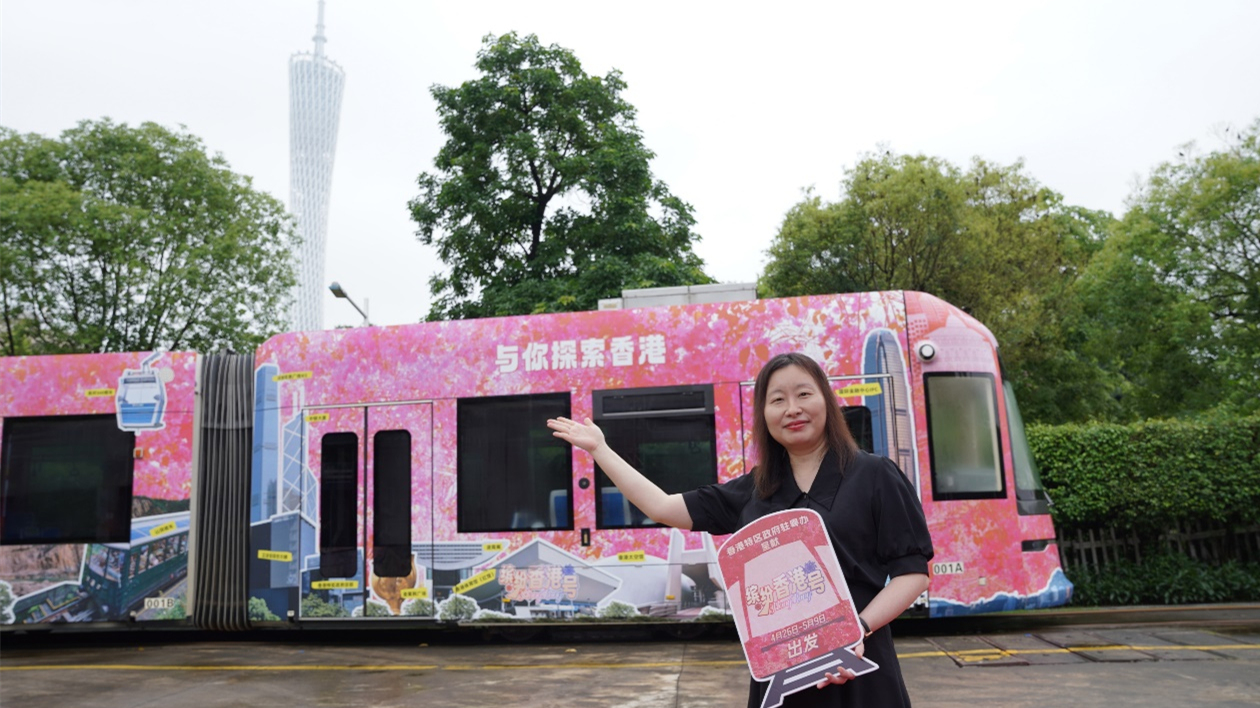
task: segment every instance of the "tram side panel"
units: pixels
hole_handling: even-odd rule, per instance
[[[782,351],[807,350],[822,358],[855,363],[859,355],[847,342],[871,322],[896,322],[896,311],[879,293],[861,296],[630,311],[533,320],[527,341],[554,347],[572,336],[580,352],[605,353],[607,361],[561,373],[536,366],[533,378],[502,370],[485,373],[486,390],[505,385],[501,373],[512,373],[510,386],[529,395],[568,388],[571,415],[599,420],[617,448],[670,492],[732,478],[746,470],[742,449],[744,436],[739,383],[752,377],[766,359]],[[727,601],[720,589],[713,540],[706,534],[683,533],[655,526],[602,478],[587,455],[573,453],[572,485],[576,481],[574,527],[508,536],[514,547],[544,546],[550,559],[523,549],[517,558],[497,558],[463,571],[471,575],[465,586],[489,610],[496,599],[520,617],[599,613],[627,605],[642,613],[688,619],[710,608],[725,611]],[[436,517],[450,526],[439,538],[469,538],[468,529],[461,522],[463,495],[456,493],[451,511]],[[708,432],[687,441],[676,435],[684,424],[708,428]],[[705,479],[687,479],[680,489],[667,489],[679,477],[707,467]],[[627,429],[649,428],[667,420],[678,424],[640,437]],[[457,458],[438,465],[455,479],[464,473]],[[652,470],[666,449],[673,458],[670,469]],[[657,360],[643,350],[655,341]],[[522,572],[520,558],[530,565]],[[613,351],[619,341],[626,350]],[[571,582],[569,592],[560,583]]]
[[[3,442],[3,508],[0,512],[0,624],[13,625],[59,622],[76,623],[186,619],[189,513],[192,476],[193,405],[198,356],[192,353],[131,353],[0,358],[0,436]]]
[[[431,504],[432,543],[415,545],[416,577],[391,580],[389,585],[439,617],[453,601],[473,606],[478,614],[501,613],[523,618],[597,613],[619,601],[638,612],[687,617],[711,607],[724,609],[712,538],[653,526],[601,478],[590,459],[556,441],[543,426],[546,418],[564,414],[606,421],[608,430],[646,426],[649,438],[628,443],[645,467],[665,456],[712,459],[708,480],[686,480],[689,485],[732,479],[750,469],[743,452],[750,416],[739,390],[773,354],[802,350],[823,361],[829,371],[848,374],[857,388],[842,393],[860,403],[892,385],[887,370],[863,371],[863,345],[877,331],[904,347],[904,307],[897,293],[871,293],[744,303],[492,319],[283,336],[272,339],[258,352],[260,379],[277,383],[276,406],[296,398],[287,417],[333,416],[337,406],[373,410],[386,405],[432,404],[432,451],[432,482],[412,504],[415,515]],[[259,571],[251,576],[251,605],[263,600],[266,619],[283,617],[307,591],[324,552],[324,508],[316,503],[307,533],[283,539],[256,533],[250,559],[256,568],[268,567],[256,558],[265,553],[273,563],[300,563],[302,581]],[[339,605],[341,615],[396,616],[400,609],[370,587],[360,577],[344,577],[319,606]],[[661,421],[690,421],[709,431],[694,440],[659,438]],[[355,569],[371,562],[367,505],[359,504]],[[254,483],[264,501],[283,475],[255,459]],[[307,426],[304,479],[319,488],[318,444]],[[282,428],[258,411],[255,436]],[[318,539],[315,550],[296,547],[306,537]],[[323,489],[302,492],[322,500]],[[301,618],[317,616],[302,607]]]

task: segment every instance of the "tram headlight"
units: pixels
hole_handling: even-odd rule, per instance
[[[930,342],[922,342],[917,348],[917,353],[920,359],[924,362],[928,362],[934,359],[937,353],[936,346]]]

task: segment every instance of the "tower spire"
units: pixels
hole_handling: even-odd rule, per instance
[[[317,31],[314,37],[315,47],[315,56],[323,56],[323,46],[326,41],[324,34],[324,0],[319,0],[318,5],[318,10]]]

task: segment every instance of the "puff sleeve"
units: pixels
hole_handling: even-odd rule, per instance
[[[929,562],[935,554],[922,507],[910,482],[893,461],[882,458],[872,501],[872,512],[876,530],[875,554],[880,565],[884,566],[889,577],[917,573],[927,574]]]
[[[683,498],[692,520],[692,531],[705,531],[718,536],[733,533],[744,525],[741,521],[742,512],[753,498],[754,490],[753,474],[749,473],[724,483],[708,485],[683,493]]]

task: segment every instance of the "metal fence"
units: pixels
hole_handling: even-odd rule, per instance
[[[1122,560],[1141,562],[1143,553],[1160,552],[1174,552],[1215,566],[1231,560],[1246,562],[1260,562],[1260,524],[1242,527],[1210,522],[1184,522],[1159,534],[1153,543],[1140,538],[1134,530],[1111,527],[1069,530],[1061,532],[1058,541],[1061,562],[1066,567],[1102,568]]]

